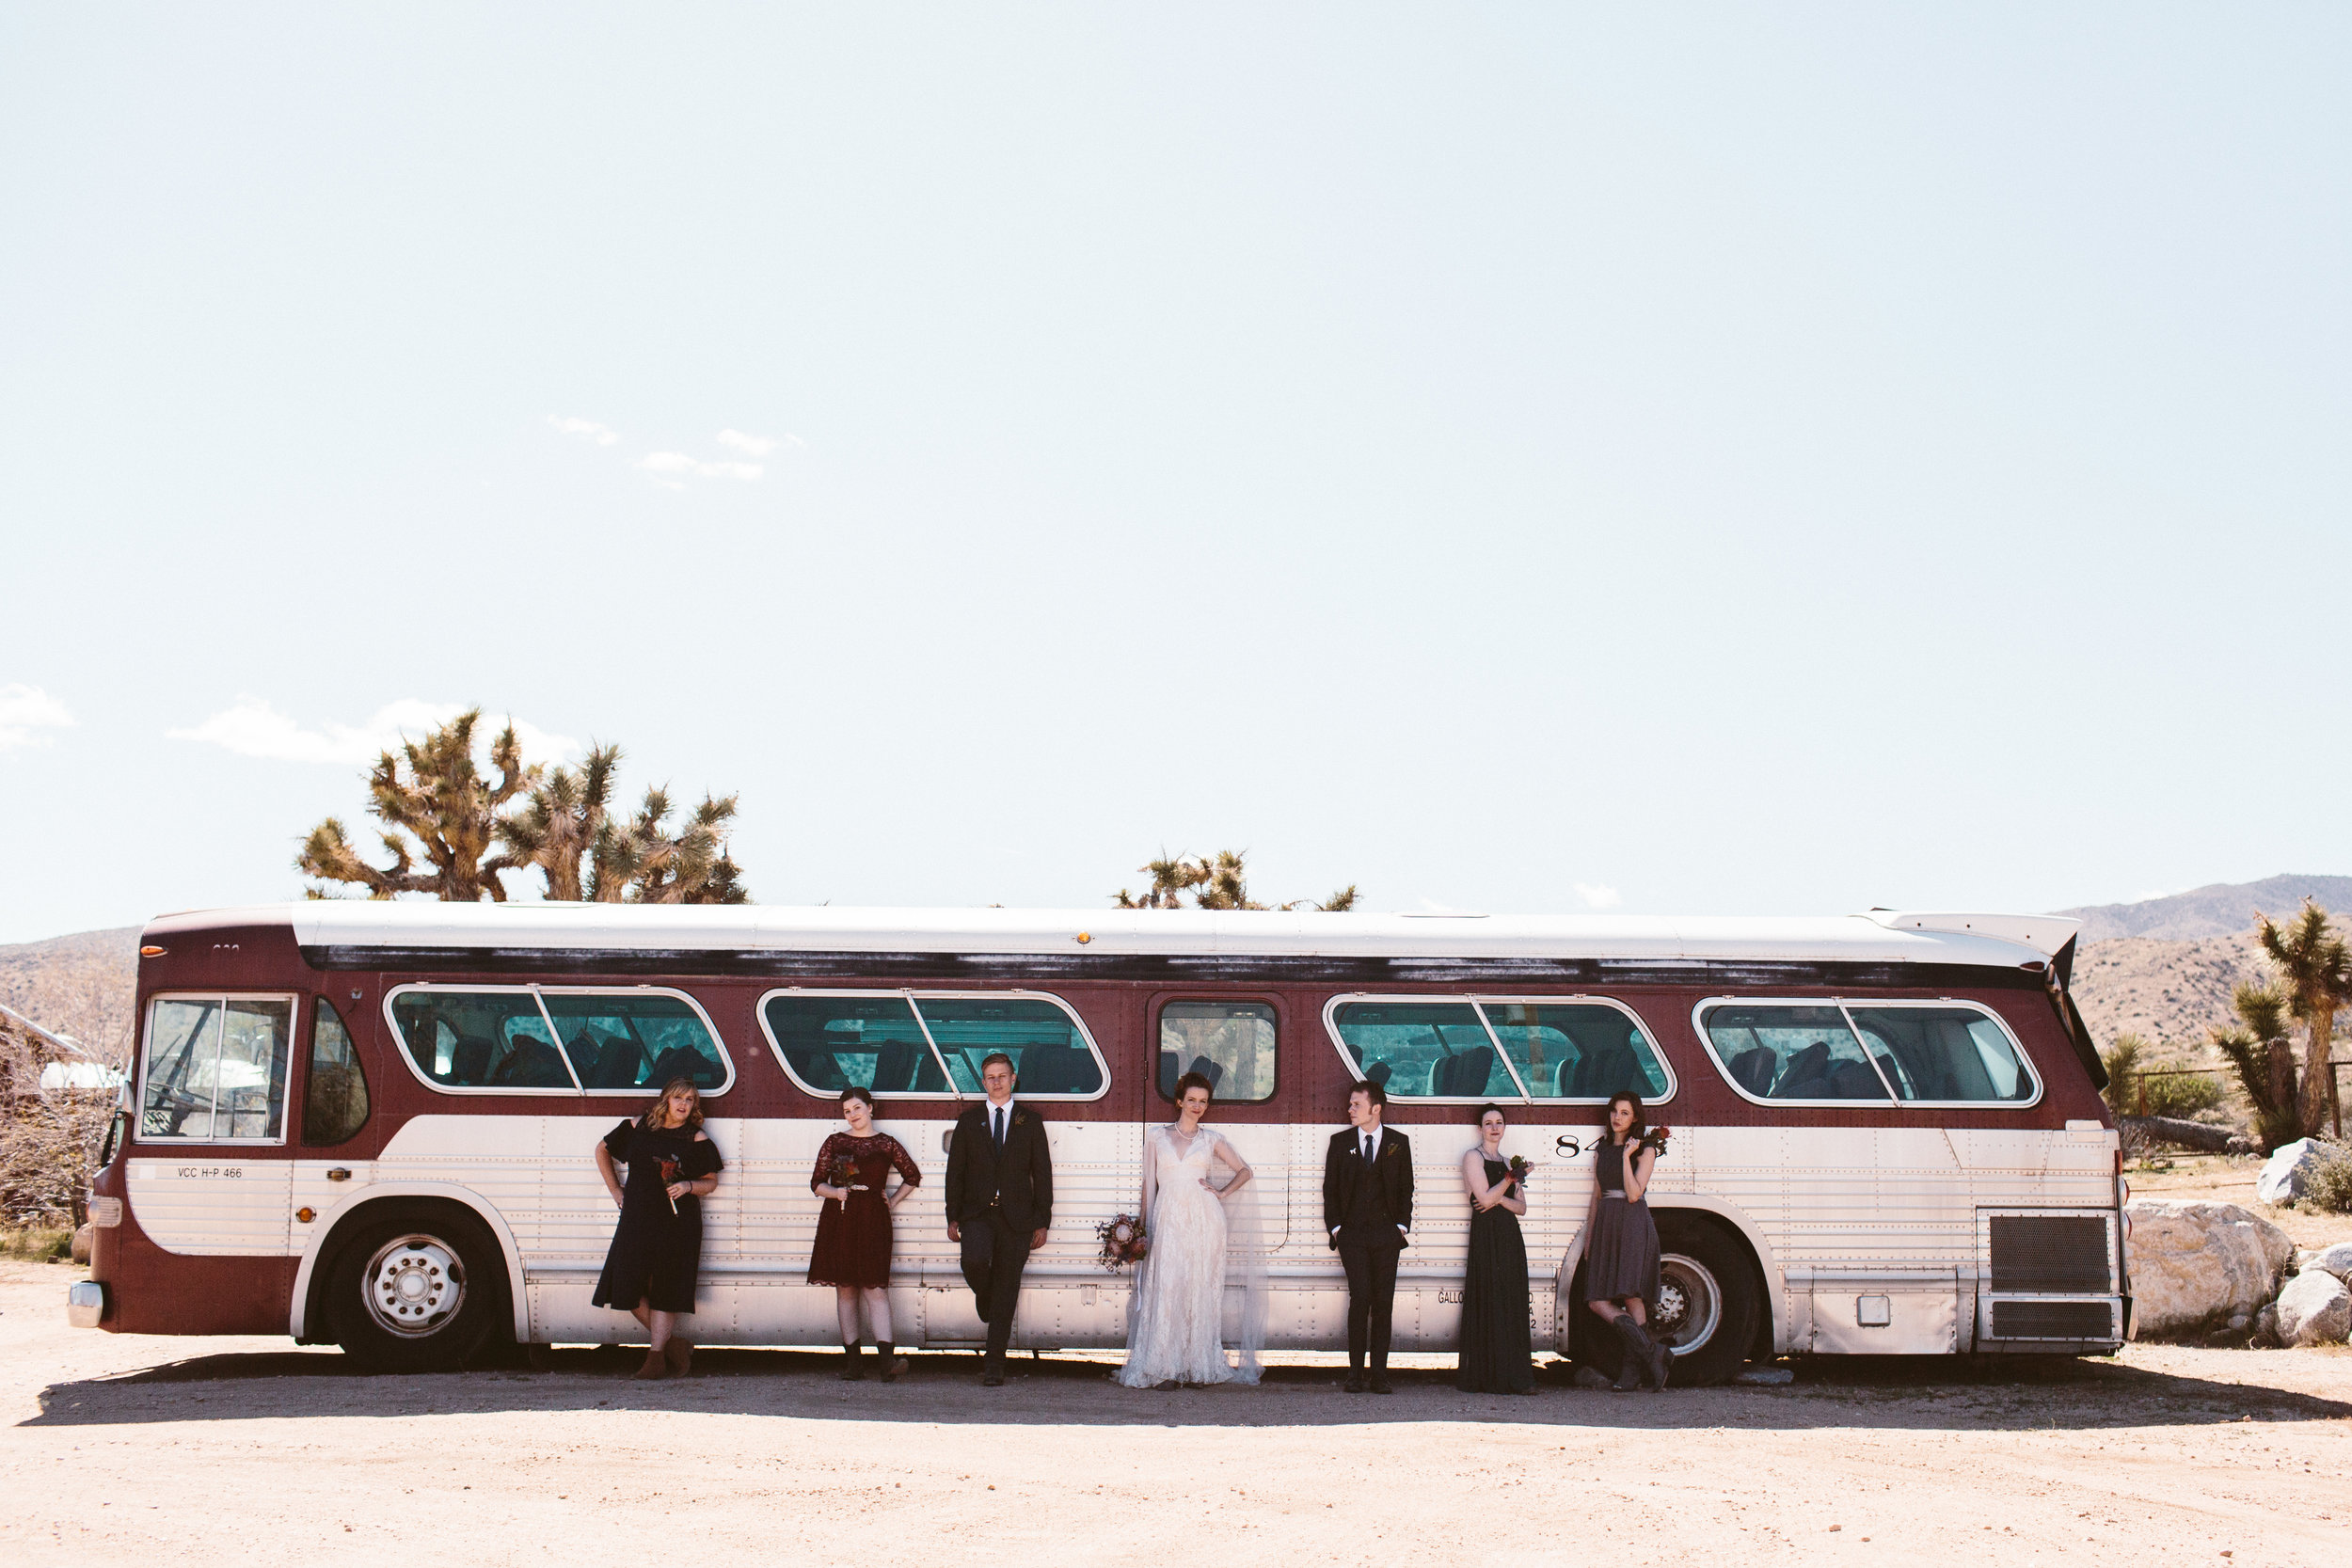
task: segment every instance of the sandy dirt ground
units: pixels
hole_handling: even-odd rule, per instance
[[[1733,1560],[2343,1563],[2352,1552],[2352,1353],[2131,1348],[2113,1361],[1985,1366],[1948,1360],[1800,1365],[1793,1384],[1620,1396],[1551,1383],[1534,1400],[1461,1396],[1436,1368],[1405,1372],[1395,1397],[1347,1396],[1328,1367],[1279,1368],[1260,1388],[1132,1393],[1106,1382],[1107,1361],[1057,1356],[1019,1364],[1005,1388],[979,1388],[970,1354],[929,1354],[898,1385],[843,1385],[828,1356],[785,1352],[706,1352],[690,1380],[641,1386],[624,1378],[635,1356],[564,1350],[546,1371],[482,1370],[432,1378],[353,1376],[338,1354],[270,1339],[127,1338],[69,1328],[62,1313],[66,1266],[0,1265],[0,1462],[12,1499],[0,1513],[0,1560],[11,1563],[360,1563],[1069,1561],[1170,1565],[1208,1560],[1508,1565],[1711,1556]]]

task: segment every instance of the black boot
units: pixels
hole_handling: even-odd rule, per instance
[[[844,1345],[845,1365],[840,1376],[843,1381],[863,1381],[867,1374],[864,1364],[862,1343],[853,1341]]]
[[[1641,1387],[1651,1366],[1651,1343],[1640,1325],[1634,1323],[1629,1314],[1621,1313],[1610,1323],[1620,1341],[1620,1370],[1613,1386],[1618,1392],[1632,1391]]]
[[[882,1340],[878,1342],[878,1358],[880,1370],[880,1380],[885,1384],[894,1383],[898,1375],[905,1370],[905,1364],[897,1358],[892,1341]]]
[[[1671,1367],[1672,1353],[1649,1335],[1645,1325],[1631,1322],[1629,1315],[1621,1315],[1620,1322],[1630,1329],[1629,1342],[1634,1346],[1642,1365],[1645,1384],[1654,1391],[1661,1391],[1665,1388]]]

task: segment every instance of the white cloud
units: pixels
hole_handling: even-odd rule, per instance
[[[590,441],[599,446],[612,446],[620,440],[619,434],[599,422],[580,418],[560,417],[550,414],[548,418],[548,423],[562,434],[572,437]]]
[[[780,437],[768,437],[728,429],[719,433],[715,439],[721,444],[745,452],[754,457],[764,457],[780,447],[803,448],[807,444],[800,437],[788,433]]]
[[[1600,910],[1615,907],[1621,903],[1621,895],[1618,890],[1610,887],[1578,882],[1572,884],[1572,889],[1588,909]]]
[[[48,744],[51,737],[36,733],[42,730],[75,726],[76,721],[63,704],[39,689],[17,682],[0,686],[0,750]]]
[[[657,476],[727,478],[749,482],[760,479],[764,470],[761,464],[738,462],[702,462],[679,451],[650,452],[636,464],[641,469]]]
[[[385,750],[396,748],[403,736],[415,738],[464,710],[462,705],[431,703],[412,698],[392,702],[358,726],[329,721],[310,729],[274,708],[265,699],[245,694],[230,707],[192,727],[166,732],[170,738],[214,743],[239,754],[264,759],[326,764],[365,765]],[[516,720],[514,725],[527,762],[546,762],[578,754],[582,749],[578,741]],[[504,718],[486,714],[477,732],[485,741],[503,727]]]

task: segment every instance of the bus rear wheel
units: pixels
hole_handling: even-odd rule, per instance
[[[368,1370],[415,1372],[456,1370],[480,1348],[495,1327],[503,1276],[498,1244],[479,1221],[451,1206],[400,1210],[362,1223],[340,1247],[326,1286],[336,1339],[347,1354]]]
[[[1668,1212],[1657,1215],[1661,1245],[1661,1286],[1651,1323],[1653,1334],[1673,1352],[1671,1386],[1704,1386],[1723,1383],[1744,1366],[1763,1306],[1754,1263],[1745,1247],[1719,1226],[1697,1216]]]

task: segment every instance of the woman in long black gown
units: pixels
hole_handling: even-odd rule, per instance
[[[723,1161],[704,1130],[699,1090],[689,1079],[673,1079],[643,1117],[618,1124],[596,1147],[594,1160],[621,1215],[591,1303],[630,1312],[649,1331],[651,1341],[646,1361],[632,1376],[647,1381],[686,1372],[691,1362],[691,1343],[675,1333],[677,1317],[692,1313],[702,1238],[701,1198],[714,1190]],[[625,1188],[617,1177],[615,1161],[626,1164],[628,1178]]]
[[[1500,1152],[1507,1119],[1498,1107],[1488,1104],[1478,1113],[1480,1143],[1466,1153],[1462,1164],[1463,1180],[1472,1209],[1458,1352],[1456,1387],[1464,1392],[1536,1394],[1532,1357],[1527,1254],[1518,1221],[1526,1207],[1523,1188]]]

